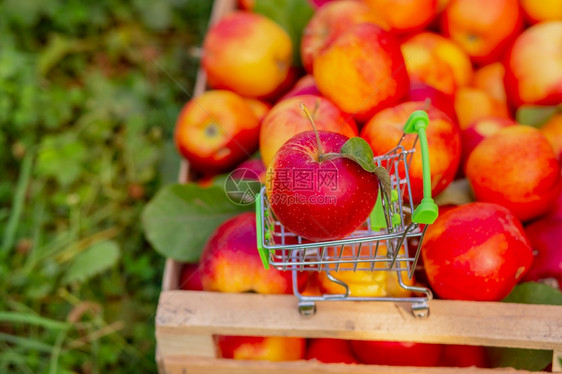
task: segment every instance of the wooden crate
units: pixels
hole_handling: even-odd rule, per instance
[[[213,339],[213,334],[257,336],[288,336],[312,338],[321,337],[366,340],[410,341],[432,343],[478,345],[553,350],[553,371],[562,371],[559,359],[562,359],[562,307],[556,306],[437,300],[430,301],[430,318],[416,319],[397,304],[385,302],[365,302],[333,301],[317,303],[317,313],[311,317],[298,314],[296,297],[287,295],[232,294],[179,290],[181,264],[169,258],[166,263],[162,289],[156,314],[157,361],[160,373],[287,373],[404,373],[418,374],[427,373],[525,373],[514,369],[436,368],[395,367],[364,365],[324,364],[312,361],[278,362],[256,361],[240,361],[216,358],[216,351]],[[235,8],[236,0],[215,0],[210,22],[212,25]],[[206,78],[200,70],[193,95],[200,95],[206,88]],[[188,164],[183,162],[180,169],[179,182],[188,181]]]
[[[553,350],[553,369],[562,371],[557,359],[562,357],[562,306],[557,306],[439,300],[430,301],[431,316],[426,319],[416,319],[401,307],[390,302],[366,302],[330,301],[317,303],[317,313],[311,317],[298,314],[296,297],[288,295],[235,294],[178,290],[179,277],[182,265],[172,260],[167,260],[162,291],[156,316],[156,335],[161,371],[167,373],[197,373],[201,372],[238,373],[281,372],[291,370],[296,373],[314,372],[323,373],[451,373],[453,368],[398,368],[364,365],[324,364],[304,361],[277,363],[217,359],[213,339],[214,334],[260,336],[328,337],[345,339],[405,341],[452,344],[460,344]],[[514,369],[453,369],[461,373],[511,373]]]

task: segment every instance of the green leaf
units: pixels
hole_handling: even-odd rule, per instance
[[[341,155],[358,163],[366,171],[374,173],[378,178],[382,186],[383,191],[389,201],[391,197],[391,183],[389,174],[386,168],[376,165],[374,161],[374,155],[372,150],[368,143],[363,138],[357,137],[349,139],[342,147],[340,151]]]
[[[374,155],[372,150],[368,143],[362,138],[358,137],[354,137],[349,139],[341,148],[340,152],[343,156],[356,162],[364,169],[370,172],[374,172],[376,167],[374,160]]]
[[[291,38],[293,46],[294,66],[301,66],[300,45],[303,31],[314,13],[314,9],[310,5],[307,0],[256,0],[254,8],[254,12],[265,16],[271,19],[285,29]]]
[[[231,203],[221,187],[215,186],[204,188],[194,184],[174,184],[164,187],[145,207],[142,214],[142,222],[145,235],[156,251],[164,256],[185,262],[196,262],[199,258],[202,250],[208,238],[219,225],[229,218],[238,214],[249,210],[253,207],[235,205]]]
[[[517,285],[507,297],[502,301],[512,303],[536,304],[549,305],[562,305],[562,292],[554,288],[538,282],[527,282]]]
[[[535,127],[539,128],[543,125],[554,115],[558,113],[562,112],[562,105],[552,106],[524,105],[519,107],[516,113],[516,122],[521,124]]]
[[[63,283],[67,284],[77,282],[83,282],[96,275],[110,268],[117,263],[120,253],[119,246],[116,241],[108,240],[94,244],[76,256],[73,262],[66,272],[63,278]]]
[[[505,348],[494,347],[488,349],[491,361],[493,366],[506,367],[513,367],[517,369],[531,370],[536,371],[544,369],[552,360],[552,351],[548,350],[544,350]],[[540,304],[551,305],[562,305],[562,293],[558,290],[538,282],[528,282],[517,285],[503,301],[511,303]]]
[[[508,348],[490,347],[488,350],[488,354],[493,367],[512,367],[516,369],[535,371],[540,371],[546,368],[551,363],[553,354],[552,351],[546,350],[525,349],[515,348]]]

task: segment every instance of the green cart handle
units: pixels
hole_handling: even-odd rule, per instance
[[[420,203],[414,211],[412,217],[412,222],[420,224],[432,224],[438,218],[438,208],[433,199],[432,194],[430,165],[428,144],[427,140],[426,129],[429,124],[429,120],[427,112],[419,110],[412,113],[408,119],[404,127],[404,132],[408,134],[418,134],[421,150],[423,174],[423,197]]]
[[[264,248],[263,243],[262,209],[262,204],[261,193],[257,193],[255,196],[255,204],[256,222],[257,242],[257,246],[260,257],[263,265],[265,269],[269,269],[269,253],[268,249]],[[266,232],[266,236],[268,235]]]

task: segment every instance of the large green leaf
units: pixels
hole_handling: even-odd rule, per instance
[[[253,209],[253,207],[235,205],[230,201],[221,187],[215,186],[204,188],[194,184],[173,184],[162,189],[146,206],[142,215],[142,222],[145,235],[156,251],[165,256],[180,261],[193,262],[198,260],[204,245],[208,238],[219,225],[229,218],[243,212]]]
[[[110,268],[116,264],[119,258],[120,252],[117,242],[110,240],[95,243],[75,257],[73,262],[67,270],[63,278],[63,283],[67,284],[77,282],[82,282]]]
[[[285,29],[291,38],[293,44],[294,62],[295,66],[301,66],[300,45],[303,31],[310,19],[314,15],[314,11],[307,0],[256,0],[254,8],[254,12],[268,17]]]
[[[489,349],[490,360],[494,366],[503,367],[513,367],[517,369],[536,371],[544,369],[552,360],[552,351],[548,350],[505,348],[494,347]],[[539,304],[554,305],[562,305],[562,293],[558,290],[541,283],[533,282],[527,282],[516,286],[513,290],[503,301],[513,303]]]

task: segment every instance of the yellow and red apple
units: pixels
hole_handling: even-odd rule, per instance
[[[301,55],[303,66],[308,72],[313,72],[313,63],[320,51],[332,42],[338,34],[347,30],[351,27],[363,23],[372,23],[387,29],[385,21],[375,12],[365,4],[359,1],[336,1],[324,5],[317,10],[307,25],[303,32],[301,44]]]
[[[474,193],[476,200],[486,202],[492,202],[506,207],[517,217],[524,222],[538,217],[547,211],[558,194],[561,185],[560,166],[552,147],[546,138],[536,129],[528,126],[518,125],[505,127],[479,143],[469,156],[466,167],[466,175]]]
[[[442,191],[453,180],[460,162],[461,150],[460,132],[458,125],[442,112],[431,105],[423,102],[406,102],[379,112],[362,128],[361,135],[370,145],[375,155],[382,155],[393,149],[402,138],[404,125],[411,113],[417,110],[426,110],[430,121],[427,131],[431,171],[432,194],[435,195]],[[409,168],[410,179],[413,201],[420,202],[423,194],[423,173],[421,152],[415,152]],[[416,138],[416,134],[407,134],[401,144],[407,149],[411,149]],[[402,166],[399,171],[403,177],[405,173]]]
[[[503,64],[499,62],[495,62],[481,67],[474,72],[473,78],[471,86],[484,91],[493,99],[499,102],[505,103],[507,100],[505,86],[504,84],[505,68]]]
[[[470,124],[465,128],[461,130],[462,154],[461,162],[462,170],[465,170],[468,158],[476,146],[484,139],[496,133],[501,129],[510,126],[515,126],[516,124],[513,120],[501,117],[484,117]]]
[[[259,137],[259,120],[252,109],[244,99],[233,92],[220,90],[208,91],[186,103],[182,109],[177,119],[174,136],[176,146],[181,155],[188,160],[193,168],[201,172],[209,174],[224,172],[250,156],[257,148]]]
[[[507,88],[507,95],[511,104],[515,107],[525,104],[556,105],[562,102],[562,49],[557,47],[562,43],[562,21],[551,21],[535,25],[524,31],[515,41],[506,60],[505,84]]]
[[[394,33],[407,33],[420,30],[429,25],[437,14],[438,4],[438,0],[402,0],[398,1],[394,0],[364,0],[372,9],[384,19]]]
[[[200,259],[199,270],[203,289],[207,291],[232,292],[252,292],[272,294],[292,293],[292,281],[291,272],[281,271],[274,269],[267,270],[264,268],[257,249],[256,222],[256,217],[254,213],[243,213],[228,220],[218,227],[209,239],[204,248]]]
[[[455,93],[454,104],[456,114],[460,128],[463,129],[473,122],[485,117],[497,117],[510,118],[509,110],[505,101],[500,101],[496,99],[489,93],[483,89],[471,87],[462,87]]]
[[[515,37],[520,33],[523,24],[518,0],[497,0],[493,1],[483,0],[453,0],[448,3],[442,16],[442,31],[462,47],[475,63],[480,64],[490,63],[498,60]]]
[[[452,95],[460,87],[468,85],[472,78],[473,71],[470,59],[462,49],[449,39],[437,34],[430,32],[423,32],[413,36],[405,41],[401,46],[401,50],[404,57],[411,83],[422,82],[439,90],[447,94]]]
[[[299,360],[305,358],[306,344],[306,339],[298,337],[265,337],[243,336],[215,336],[219,357],[242,360],[290,361]]]
[[[521,7],[527,19],[532,23],[536,23],[546,21],[562,20],[562,0],[543,0],[539,1],[533,0],[520,0]]]
[[[273,158],[277,152],[285,142],[294,136],[302,132],[312,130],[312,126],[304,111],[300,108],[299,103],[301,102],[308,108],[314,119],[318,130],[330,131],[339,133],[349,137],[357,136],[358,132],[355,122],[351,116],[344,113],[330,101],[324,98],[314,95],[303,95],[289,98],[278,103],[271,109],[264,119],[260,131],[260,153],[265,165],[269,166]]]
[[[314,61],[313,74],[319,90],[324,96],[332,101],[342,110],[347,113],[353,114],[358,121],[366,121],[379,110],[397,103],[408,93],[409,81],[404,61],[397,40],[390,34],[374,24],[364,23],[353,27],[347,31],[339,34],[330,45],[323,49]]]
[[[265,97],[272,94],[287,78],[292,62],[292,42],[286,31],[274,22],[266,17],[255,13],[237,11],[226,16],[209,30],[206,35],[203,46],[202,66],[207,74],[209,84],[215,88],[232,90],[243,96],[252,97]]]

